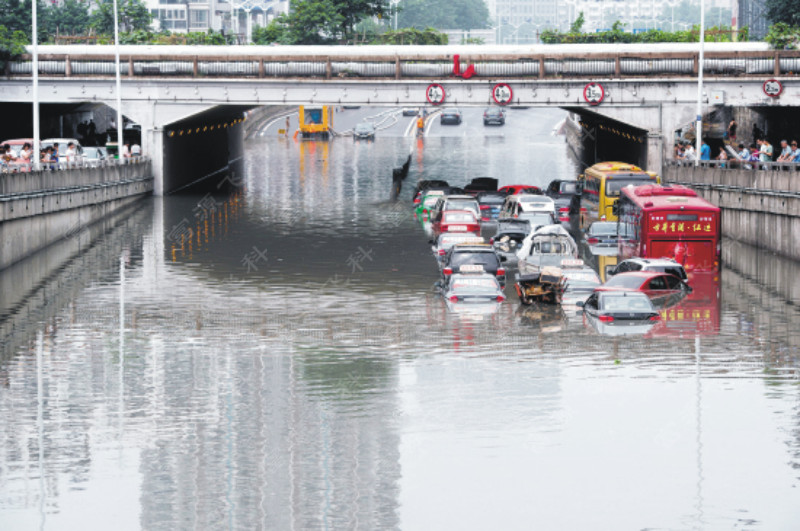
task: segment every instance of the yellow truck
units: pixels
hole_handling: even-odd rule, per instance
[[[332,133],[333,121],[333,106],[322,105],[320,106],[311,106],[307,105],[299,107],[299,131],[302,138],[311,138],[328,139]]]

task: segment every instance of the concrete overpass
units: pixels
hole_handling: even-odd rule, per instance
[[[559,106],[591,119],[611,119],[638,129],[647,140],[647,167],[660,172],[675,129],[695,119],[699,60],[696,43],[639,45],[434,46],[295,47],[273,46],[121,46],[123,114],[142,125],[143,149],[153,160],[156,194],[168,193],[186,183],[165,180],[171,155],[179,142],[194,155],[227,146],[227,157],[235,154],[240,138],[241,111],[261,105],[344,104],[410,106],[430,105],[430,85],[441,85],[445,105],[482,106],[492,105],[495,85],[508,84],[507,104],[525,106]],[[708,43],[704,63],[704,104],[708,109],[718,104],[739,107],[770,106],[797,106],[800,102],[800,89],[794,85],[800,66],[800,51],[770,50],[765,43]],[[113,46],[39,46],[41,103],[99,102],[115,107]],[[26,56],[7,65],[5,82],[0,86],[0,102],[31,102],[31,60]],[[784,86],[780,96],[765,93],[764,82],[774,79]],[[177,138],[175,131],[191,130],[195,136]]]

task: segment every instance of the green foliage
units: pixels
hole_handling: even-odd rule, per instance
[[[89,26],[89,19],[88,4],[77,0],[65,0],[62,5],[51,4],[45,8],[39,11],[39,15],[40,25],[44,27],[49,35],[62,34],[75,35],[85,33]]]
[[[462,44],[476,44],[481,45],[485,44],[485,40],[483,38],[477,37],[469,37],[465,38],[462,38],[461,43]]]
[[[779,22],[774,24],[770,27],[765,39],[774,49],[795,49],[800,39],[800,26],[792,26],[784,22]]]
[[[148,30],[136,30],[128,32],[120,32],[120,44],[144,44],[167,45],[218,45],[233,44],[235,39],[233,36],[226,36],[210,29],[206,32],[172,33],[166,30],[159,32],[155,32]]]
[[[585,22],[585,17],[583,11],[581,11],[576,19],[572,23],[569,30],[569,34],[578,34],[582,32],[582,29]]]
[[[25,53],[25,47],[29,42],[29,37],[23,32],[19,30],[11,30],[4,26],[0,25],[0,66],[4,70],[7,61],[16,58]]]
[[[147,8],[141,0],[118,0],[118,11],[119,27],[120,31],[148,30],[153,18]],[[90,15],[90,26],[98,33],[102,34],[113,35],[114,31],[114,23],[113,0],[102,0],[95,11]]]
[[[490,18],[488,10],[483,0],[452,0],[445,2],[438,0],[405,0],[402,4],[398,17],[398,28],[424,28],[431,27],[441,29],[482,29],[490,27]]]
[[[395,31],[388,31],[375,37],[374,44],[412,45],[441,45],[448,44],[448,36],[440,32],[433,28],[429,27],[423,30],[413,28],[406,28]]]
[[[695,26],[691,30],[671,32],[656,30],[651,30],[635,34],[624,31],[624,26],[620,21],[616,21],[610,30],[596,33],[564,33],[552,30],[545,30],[541,35],[541,41],[546,44],[577,43],[649,43],[672,42],[698,42],[700,33],[699,26]],[[728,27],[718,28],[712,27],[705,30],[705,41],[710,42],[732,42],[732,29]],[[739,34],[739,40],[747,40],[747,29],[745,27]]]
[[[252,34],[252,40],[254,44],[261,45],[266,45],[275,43],[284,44],[289,44],[289,36],[287,24],[281,22],[279,19],[273,19],[266,27],[258,26],[253,29]]]
[[[766,0],[765,5],[767,19],[774,23],[783,23],[788,26],[800,26],[800,0]]]

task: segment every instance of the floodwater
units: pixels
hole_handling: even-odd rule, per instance
[[[483,128],[479,109],[466,109],[464,124],[447,128],[434,123],[423,143],[404,135],[411,120],[385,110],[364,108],[339,112],[336,128],[344,130],[367,116],[382,121],[375,142],[297,142],[278,137],[275,123],[247,143],[246,171],[233,196],[185,196],[156,199],[0,274],[3,297],[0,313],[0,529],[643,529],[798,529],[800,523],[800,314],[797,309],[796,266],[725,241],[726,268],[646,331],[627,337],[591,327],[575,309],[521,308],[509,285],[507,301],[488,314],[450,312],[432,289],[438,274],[426,237],[410,209],[410,191],[419,176],[463,184],[475,176],[497,176],[503,184],[538,184],[575,175],[562,138],[550,135],[561,111],[511,110],[504,128]],[[411,153],[411,171],[397,204],[388,201],[392,169]]]

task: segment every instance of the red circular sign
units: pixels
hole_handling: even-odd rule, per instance
[[[504,83],[499,83],[494,86],[492,92],[492,96],[495,102],[500,105],[505,105],[511,102],[513,98],[513,92],[511,88],[508,84]]]
[[[775,79],[769,79],[763,83],[762,88],[763,92],[768,96],[774,98],[779,97],[783,90],[783,85],[779,80]]]
[[[446,92],[443,86],[439,84],[430,84],[426,90],[426,95],[427,101],[433,105],[439,105],[445,101],[446,96]]]
[[[605,96],[605,92],[603,87],[601,84],[592,82],[588,84],[584,87],[583,94],[584,100],[591,105],[599,105],[603,100]]]

